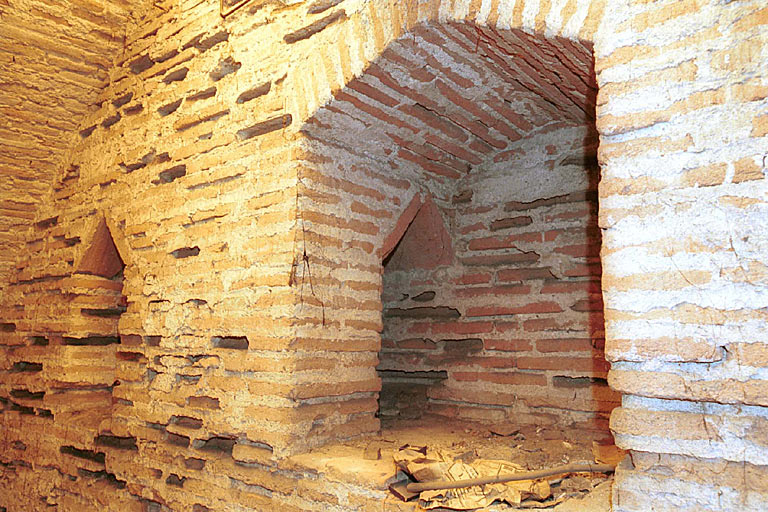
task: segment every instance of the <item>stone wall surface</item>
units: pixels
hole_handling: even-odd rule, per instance
[[[600,262],[609,385],[624,395],[610,422],[618,444],[632,452],[616,473],[615,510],[760,510],[765,507],[766,427],[766,186],[768,10],[759,2],[549,0],[446,2],[324,1],[307,2],[253,1],[223,20],[214,0],[59,5],[0,2],[4,22],[15,29],[0,33],[3,57],[3,153],[2,294],[0,316],[0,510],[382,510],[383,494],[330,480],[286,457],[330,441],[375,431],[382,323],[382,259],[392,251],[428,194],[454,234],[454,257],[471,257],[473,241],[483,257],[538,253],[542,264],[483,269],[502,280],[520,270],[548,269],[564,282],[593,282]],[[546,230],[514,225],[522,210],[504,207],[594,189],[594,182],[557,169],[586,170],[589,164],[544,166],[553,178],[528,177],[525,195],[504,194],[503,178],[520,163],[521,148],[532,162],[546,163],[548,155],[532,156],[548,134],[571,134],[582,158],[594,123],[599,134],[601,254],[597,262],[588,221],[595,207],[575,207],[573,241],[555,246],[513,238]],[[523,326],[504,346],[550,340],[524,328],[550,321],[554,311],[522,311],[505,295],[498,315]],[[566,299],[545,298],[575,318],[599,311],[600,290],[584,284]],[[25,75],[11,64],[21,55],[30,74],[47,67],[58,72],[23,93]],[[587,327],[573,340],[589,339],[588,361],[601,334]],[[511,356],[517,363],[478,375],[518,372],[522,356]],[[560,372],[537,368],[554,390]],[[598,370],[566,375],[602,379],[607,364]],[[571,212],[566,204],[542,206],[554,215]],[[561,274],[581,260],[582,275]],[[486,387],[472,403],[489,404]],[[554,146],[551,161],[571,153]],[[549,247],[571,247],[556,257]],[[464,290],[486,286],[481,277]],[[590,117],[597,84],[596,119]],[[539,295],[547,280],[535,277]],[[493,221],[513,223],[493,231]]]

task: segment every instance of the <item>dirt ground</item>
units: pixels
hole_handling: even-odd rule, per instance
[[[497,426],[493,427],[437,418],[426,417],[419,420],[383,423],[380,435],[345,442],[338,453],[358,452],[365,461],[384,463],[392,461],[394,453],[403,445],[424,446],[439,449],[456,459],[469,463],[477,459],[489,459],[510,461],[528,470],[536,470],[576,462],[592,462],[596,459],[592,441],[602,445],[612,445],[610,433],[604,432],[569,431],[531,427]],[[613,476],[602,474],[579,474],[549,478],[553,495],[544,502],[525,500],[517,507],[497,502],[481,510],[489,512],[538,509],[542,508],[559,512],[610,512],[610,487]],[[389,480],[394,480],[394,465]]]

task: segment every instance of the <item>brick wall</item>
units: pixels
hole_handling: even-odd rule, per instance
[[[407,417],[418,412],[413,395],[421,382],[429,387],[430,411],[486,421],[531,422],[540,425],[556,423],[607,427],[607,414],[617,403],[617,396],[607,389],[599,261],[600,237],[597,222],[595,139],[585,127],[566,128],[550,122],[487,165],[463,177],[442,215],[430,202],[423,206],[384,268],[383,297],[385,304],[380,371],[384,374],[383,401],[391,391],[401,405],[400,415]],[[440,228],[450,230],[447,246],[416,238],[421,234],[438,232]]]
[[[614,411],[611,423],[618,445],[631,450],[634,457],[620,470],[613,497],[617,510],[759,510],[764,508],[765,488],[755,482],[765,473],[765,442],[758,439],[765,413],[764,388],[765,297],[763,292],[765,249],[765,128],[765,58],[766,9],[759,1],[734,4],[673,2],[633,6],[612,16],[616,32],[628,34],[626,40],[608,37],[595,47],[599,88],[597,125],[601,135],[600,225],[603,230],[603,285],[606,325],[606,353],[612,365],[608,383],[624,394],[623,407]]]
[[[272,477],[261,463],[285,448],[300,429],[292,379],[298,367],[288,348],[295,300],[289,285],[296,220],[296,175],[292,161],[296,146],[281,84],[289,63],[279,66],[253,57],[267,37],[247,24],[221,21],[217,2],[159,2],[137,27],[126,26],[125,49],[106,70],[109,84],[99,93],[98,108],[87,115],[73,135],[76,140],[39,209],[3,299],[2,359],[2,488],[0,507],[9,510],[40,510],[47,502],[66,510],[220,510],[222,500],[263,508],[270,499],[248,486]],[[101,272],[111,255],[126,266],[122,272]],[[258,24],[258,13],[244,18]]]
[[[107,83],[113,56],[122,53],[124,35],[148,9],[139,1],[106,1],[98,3],[74,0],[34,1],[8,0],[0,8],[0,71],[2,78],[0,137],[4,141],[0,153],[0,188],[3,192],[0,209],[0,289],[10,280],[13,267],[24,250],[23,235],[33,222],[38,204],[45,197],[61,166],[65,164],[83,118],[98,108],[98,95]]]
[[[379,375],[384,377],[382,415],[396,414],[398,400],[405,415],[419,414],[409,387],[427,381],[430,411],[488,421],[504,420],[587,425],[607,430],[607,414],[618,400],[605,383],[607,365],[602,355],[603,337],[596,194],[597,172],[593,110],[594,91],[590,48],[561,39],[534,38],[520,31],[485,32],[461,23],[419,26],[390,45],[376,61],[304,124],[309,156],[300,171],[302,236],[310,263],[300,265],[306,313],[313,312],[311,340],[322,336],[329,350],[368,350],[372,358],[378,348],[379,331],[383,328]],[[370,366],[339,369],[332,377],[355,385],[336,389],[336,400],[354,400],[379,388]],[[336,339],[365,342],[348,349]],[[375,411],[356,409],[358,421]],[[385,300],[382,326],[380,292]],[[467,78],[454,72],[464,68]]]
[[[579,422],[609,409],[616,399],[598,382],[606,369],[593,367],[600,339],[599,314],[593,202],[531,203],[568,194],[587,199],[594,188],[590,108],[594,101],[591,55],[594,42],[600,163],[599,210],[606,353],[612,364],[608,382],[625,397],[611,420],[617,442],[633,454],[618,473],[614,499],[618,510],[710,510],[758,508],[764,497],[764,407],[764,213],[765,79],[765,9],[756,2],[625,2],[620,6],[600,1],[439,3],[325,2],[289,5],[255,2],[222,21],[216,1],[161,2],[132,24],[95,103],[58,155],[53,187],[40,202],[28,235],[3,233],[21,252],[2,295],[0,375],[2,488],[0,508],[36,511],[54,504],[65,510],[363,509],[372,499],[362,488],[327,482],[281,456],[332,440],[376,430],[383,301],[391,289],[381,260],[406,229],[398,220],[431,196],[452,239],[457,277],[488,274],[453,288],[469,295],[484,287],[529,289],[500,303],[509,309],[467,323],[494,323],[474,361],[496,359],[515,366],[463,366],[461,371],[478,377],[454,388],[481,390],[476,399],[455,395],[464,403],[491,405],[488,390],[525,397],[517,409]],[[103,218],[125,269],[116,279],[78,273]],[[487,291],[446,306],[483,315],[496,299]],[[522,197],[498,182],[513,170],[530,169]],[[482,381],[495,374],[536,376],[546,387]],[[492,417],[501,409],[471,406],[442,412]],[[534,368],[564,360],[584,361],[582,369]],[[501,267],[487,258],[518,255],[531,260]],[[575,395],[575,411],[562,413],[560,397]],[[486,258],[476,271],[465,271],[468,257]],[[538,303],[563,312],[514,310]],[[78,415],[85,403],[99,414]],[[543,165],[553,179],[537,180]],[[568,142],[546,141],[570,133]]]

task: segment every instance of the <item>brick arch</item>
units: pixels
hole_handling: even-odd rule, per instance
[[[322,443],[339,424],[349,433],[360,433],[378,429],[372,398],[382,387],[370,359],[382,347],[382,253],[386,253],[400,221],[415,207],[415,197],[432,197],[452,232],[471,239],[471,227],[456,219],[455,212],[473,199],[467,193],[486,170],[520,181],[514,196],[500,197],[489,237],[472,242],[480,247],[479,259],[465,253],[457,259],[484,269],[485,262],[504,261],[514,268],[493,278],[507,281],[492,291],[508,301],[514,291],[509,282],[535,280],[535,290],[546,298],[508,308],[494,307],[485,299],[457,314],[472,323],[450,326],[445,329],[474,329],[506,316],[527,315],[534,328],[568,329],[553,316],[579,317],[578,338],[548,342],[535,349],[520,340],[491,340],[483,345],[473,339],[449,348],[442,340],[437,344],[441,369],[451,364],[466,391],[463,401],[478,393],[478,377],[496,389],[481,391],[496,401],[479,415],[490,421],[499,419],[491,409],[508,402],[513,392],[500,390],[506,383],[517,389],[559,385],[581,388],[578,408],[600,410],[600,430],[607,432],[607,412],[618,400],[605,386],[606,362],[596,345],[602,342],[602,307],[599,281],[562,295],[543,281],[599,272],[599,237],[596,224],[597,134],[595,126],[596,88],[591,43],[558,36],[547,37],[517,28],[454,20],[437,11],[433,20],[408,25],[409,31],[379,47],[362,72],[338,87],[321,107],[310,107],[299,116],[302,151],[297,170],[300,186],[299,208],[306,254],[311,263],[318,303],[300,305],[296,346],[322,346],[342,359],[354,352],[356,361],[336,370],[333,377],[342,383],[331,397],[312,396],[338,404],[348,400],[355,405],[325,422],[318,420],[304,438],[309,444]],[[536,244],[515,246],[508,241],[517,236],[531,236],[524,228],[550,211],[565,218],[580,207],[591,224],[568,232],[552,227],[548,236],[562,237],[554,257],[542,257]],[[499,365],[490,357],[499,352],[512,361],[522,351],[520,373],[495,373],[489,380],[470,366],[456,370],[455,362],[475,357],[470,365]],[[571,351],[580,353],[575,370],[569,366],[546,368],[548,356]],[[551,417],[532,409],[552,407],[551,399],[531,396],[536,405],[521,413],[530,421],[551,421]],[[303,74],[298,91],[324,91],[318,81],[330,74]],[[471,279],[446,263],[435,281]],[[449,325],[456,317],[456,309],[442,304],[434,308]],[[546,179],[539,180],[525,160],[532,158],[546,167]],[[493,205],[495,186],[485,184],[479,202]],[[459,400],[452,390],[434,395],[445,401]],[[443,298],[424,289],[408,296]],[[520,166],[518,178],[503,168]],[[573,422],[594,427],[582,418]]]
[[[447,0],[388,2],[381,0],[367,2],[363,8],[353,13],[347,13],[343,10],[336,11],[318,20],[313,25],[284,36],[289,44],[308,36],[303,32],[310,28],[309,36],[322,28],[323,43],[312,47],[312,55],[289,73],[296,94],[294,104],[289,106],[297,120],[301,122],[312,118],[314,113],[331,101],[334,94],[363,73],[395,41],[410,33],[420,25],[431,23],[469,23],[484,31],[507,30],[520,30],[526,33],[592,44],[606,13],[606,2],[602,0],[537,1],[533,0],[472,0],[460,3]]]
[[[587,136],[596,139],[594,128],[597,89],[591,43],[560,37],[548,37],[530,34],[520,29],[497,29],[471,22],[422,22],[388,45],[375,60],[370,61],[362,74],[334,92],[330,100],[299,126],[310,155],[318,151],[318,145],[356,147],[359,153],[394,162],[389,164],[407,170],[388,179],[394,189],[405,187],[392,204],[396,211],[404,210],[408,203],[404,198],[437,187],[437,200],[449,201],[446,184],[459,180],[472,169],[511,156],[509,149],[532,130],[547,130],[587,124],[593,132]],[[299,180],[310,179],[317,162],[299,164]],[[342,167],[327,167],[321,172],[343,180],[347,178]],[[381,236],[394,230],[398,215],[384,222]],[[361,165],[350,165],[348,171],[366,174]],[[446,136],[440,141],[429,130],[442,133]],[[381,191],[371,191],[370,198],[381,198]],[[312,84],[308,90],[322,91],[320,84]],[[425,179],[412,179],[414,174],[423,172]],[[374,243],[379,248],[387,242],[377,239]],[[318,75],[306,75],[308,81]]]

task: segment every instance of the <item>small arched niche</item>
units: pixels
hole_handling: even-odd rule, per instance
[[[118,384],[116,376],[117,348],[120,343],[119,328],[119,319],[127,307],[126,298],[123,294],[123,275],[126,264],[104,216],[100,216],[92,225],[72,275],[66,282],[69,312],[65,319],[60,356],[50,369],[51,374],[55,379],[56,392],[50,398],[52,411],[59,420],[74,423],[97,436],[102,422],[111,418],[114,386]]]
[[[82,257],[77,267],[77,273],[99,276],[108,279],[113,279],[123,272],[125,264],[116,245],[111,232],[104,217],[101,217],[98,222],[89,244]]]
[[[415,319],[444,318],[459,317],[458,310],[441,304],[442,297],[437,297],[436,289],[441,269],[449,269],[455,262],[452,240],[443,215],[429,194],[422,203],[418,194],[412,202],[418,203],[418,208],[408,207],[397,222],[393,235],[401,237],[391,249],[384,247],[382,265],[382,301],[384,312],[382,338],[383,342],[377,371],[383,385],[379,396],[379,416],[383,419],[412,418],[419,417],[428,407],[429,390],[447,378],[447,373],[440,363],[431,357],[426,349],[434,345],[434,341],[400,332]],[[416,349],[403,358],[397,348],[408,347]],[[398,346],[387,342],[396,338],[400,339]]]

